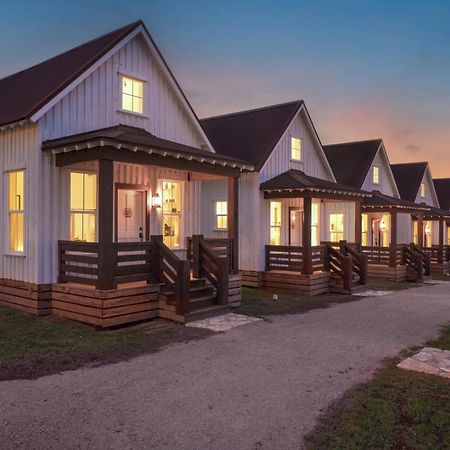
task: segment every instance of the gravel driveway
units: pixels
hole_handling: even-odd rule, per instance
[[[398,292],[382,297],[365,299],[299,315],[273,317],[271,322],[258,322],[215,335],[205,340],[173,345],[160,352],[113,365],[74,371],[33,380],[0,382],[0,445],[2,449],[17,448],[106,448],[115,449],[144,448],[185,449],[288,449],[301,447],[302,436],[312,427],[321,410],[355,383],[366,380],[384,357],[393,356],[406,347],[422,343],[438,334],[440,326],[450,323],[450,283]]]

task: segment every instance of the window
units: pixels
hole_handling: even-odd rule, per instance
[[[122,81],[122,109],[138,113],[143,113],[143,81],[138,80],[131,78],[123,76]]]
[[[377,184],[376,185],[380,184],[380,183],[379,166],[373,166],[373,184]]]
[[[333,213],[329,215],[330,229],[330,242],[338,242],[344,239],[344,213]]]
[[[70,240],[76,241],[95,242],[96,238],[97,195],[97,175],[85,173],[71,172],[70,177]]]
[[[421,183],[420,186],[420,196],[423,198],[425,198],[426,194],[426,190],[425,183]]]
[[[8,173],[8,210],[9,232],[9,251],[14,252],[24,252],[24,170],[20,170],[18,171],[13,171]]]
[[[175,181],[163,181],[162,200],[163,230],[163,241],[168,247],[175,248],[179,248],[181,241],[181,217],[182,207],[181,202],[182,196],[181,192],[182,186],[181,182]]]
[[[418,244],[418,223],[419,222],[415,221],[413,223],[413,241],[417,246]]]
[[[270,204],[270,245],[281,245],[281,219],[282,203],[273,201]]]
[[[301,139],[297,137],[291,136],[291,159],[294,160],[300,161],[302,158],[302,141]]]
[[[366,246],[370,245],[368,243],[368,215],[366,214],[362,214],[362,224],[361,229],[362,233],[361,238],[361,242],[362,246]]]
[[[311,217],[311,246],[315,246],[319,245],[319,210],[320,206],[317,202],[312,204]]]
[[[217,230],[227,230],[227,201],[216,201],[215,204],[215,215],[216,217],[215,226]]]

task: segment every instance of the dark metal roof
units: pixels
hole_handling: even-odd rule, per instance
[[[399,198],[394,197],[383,194],[378,191],[372,191],[372,197],[363,199],[363,206],[378,208],[384,208],[382,207],[393,208],[405,209],[422,210],[428,210],[431,208],[428,206],[423,204],[419,204]]]
[[[450,178],[443,178],[441,179],[433,179],[434,186],[437,194],[439,203],[441,208],[445,210],[450,210]]]
[[[215,150],[232,157],[254,162],[256,170],[260,170],[297,112],[304,103],[301,100],[245,111],[203,119],[200,122],[210,141]]]
[[[425,213],[425,217],[444,217],[449,218],[450,216],[450,211],[430,206],[428,206],[429,213]]]
[[[419,162],[415,163],[411,163],[391,164],[391,167],[401,198],[407,200],[414,202],[415,201],[428,164],[427,162]]]
[[[291,169],[261,184],[259,189],[266,191],[294,191],[296,190],[303,191],[307,190],[312,191],[332,192],[350,195],[363,196],[371,196],[371,193],[349,186],[309,176],[302,171],[293,169]]]
[[[0,126],[29,118],[55,96],[116,45],[125,37],[143,23],[138,21],[115,30],[34,66],[6,77],[0,80]]]
[[[361,141],[324,145],[323,149],[336,178],[337,182],[350,186],[361,188],[382,141],[381,139],[376,139],[372,140]]]
[[[43,151],[52,151],[56,153],[61,152],[76,151],[86,147],[90,148],[100,146],[105,147],[110,146],[118,148],[124,148],[134,151],[163,152],[170,152],[172,156],[180,155],[187,159],[194,157],[221,164],[233,167],[234,166],[249,170],[253,170],[253,164],[248,162],[229,157],[229,156],[200,149],[157,137],[141,128],[121,124],[114,126],[46,141],[42,145]]]

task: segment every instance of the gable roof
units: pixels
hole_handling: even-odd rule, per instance
[[[421,210],[428,211],[431,209],[427,205],[419,204],[407,200],[386,195],[378,191],[372,191],[372,197],[364,199],[363,206],[377,208],[381,207],[394,208],[414,210]]]
[[[414,202],[416,199],[423,177],[428,166],[428,162],[418,162],[416,163],[409,163],[391,164],[391,169],[393,173],[401,198]]]
[[[62,90],[130,33],[140,26],[142,22],[138,21],[113,31],[76,47],[68,51],[29,68],[8,76],[0,80],[0,126],[30,118],[38,110]]]
[[[323,146],[324,152],[334,173],[336,180],[340,183],[358,188],[361,188],[368,173],[375,157],[382,143],[382,139],[374,139],[372,140],[359,141],[344,143],[332,144]]]
[[[433,179],[434,188],[438,197],[440,207],[446,210],[450,210],[450,178],[444,178],[440,179]]]
[[[371,194],[360,189],[334,182],[313,177],[306,175],[303,171],[295,169],[291,169],[260,184],[260,189],[268,192],[275,191],[304,191],[327,192],[339,193],[340,194],[366,197],[370,197]]]

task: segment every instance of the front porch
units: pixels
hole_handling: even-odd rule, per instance
[[[43,149],[54,153],[56,169],[65,174],[90,174],[91,179],[82,181],[81,187],[71,185],[74,177],[70,177],[70,208],[63,204],[61,222],[68,224],[64,237],[71,237],[58,240],[58,276],[53,290],[52,311],[56,314],[104,327],[162,316],[182,323],[227,311],[231,304],[238,305],[240,297],[240,278],[236,273],[238,252],[238,177],[243,170],[251,170],[251,165],[212,153],[157,138],[144,130],[118,126],[44,143]],[[201,205],[198,192],[202,181],[212,176],[228,180],[225,217],[227,238],[211,241],[200,235],[199,220]],[[85,198],[85,184],[94,185],[89,198]],[[75,208],[73,203],[82,204]]]

